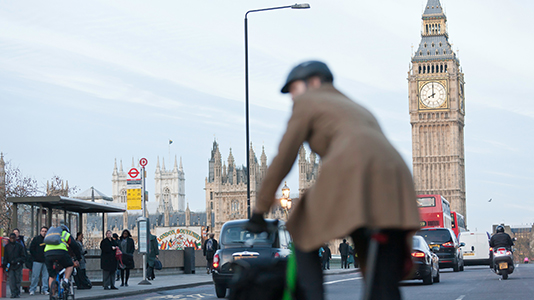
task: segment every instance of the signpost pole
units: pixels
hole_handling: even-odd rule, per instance
[[[152,285],[146,278],[146,268],[147,254],[150,248],[149,242],[150,238],[150,232],[149,223],[147,217],[145,200],[145,170],[146,160],[142,159],[141,162],[142,167],[141,170],[141,184],[142,184],[141,188],[142,210],[142,214],[145,226],[145,228],[137,227],[141,230],[145,229],[146,231],[145,240],[146,246],[145,250],[143,254],[143,280],[138,284],[143,285]],[[138,235],[139,243],[141,243],[141,236],[143,235]]]

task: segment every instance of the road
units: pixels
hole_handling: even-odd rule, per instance
[[[441,282],[428,286],[422,285],[421,281],[414,280],[401,282],[401,290],[404,300],[420,299],[445,300],[478,300],[497,299],[501,300],[510,299],[534,299],[534,264],[526,265],[520,264],[507,280],[502,280],[487,267],[466,267],[464,272],[455,273],[450,269],[441,270]],[[328,300],[361,299],[363,281],[359,273],[343,275],[333,275],[326,277],[325,285]],[[159,300],[170,299],[179,300],[202,299],[216,299],[213,285],[204,285],[199,287],[167,291],[124,298],[119,299],[138,300]]]

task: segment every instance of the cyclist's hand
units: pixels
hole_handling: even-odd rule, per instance
[[[245,226],[245,229],[253,233],[259,233],[263,232],[268,231],[267,224],[262,214],[254,212],[253,214]]]
[[[75,267],[79,267],[80,266],[79,261],[76,260],[73,262],[74,266]]]

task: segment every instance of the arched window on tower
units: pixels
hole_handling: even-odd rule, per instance
[[[127,201],[127,193],[126,189],[122,189],[120,193],[120,197],[119,202],[122,203],[126,203]]]
[[[432,65],[431,69],[431,73],[434,73],[434,65]]]
[[[441,24],[438,24],[439,33],[441,34]]]
[[[426,24],[426,29],[425,34],[427,34],[428,36],[429,32],[429,26],[430,25]]]
[[[443,64],[441,64],[440,67],[440,73],[443,73]]]
[[[447,65],[445,64],[444,68],[444,72],[447,73]]]
[[[166,187],[166,189],[165,187],[162,195],[162,199],[164,203],[169,203],[170,201],[170,191],[168,187]]]
[[[422,69],[420,65],[418,69],[419,72],[417,73],[421,74],[421,69]]]

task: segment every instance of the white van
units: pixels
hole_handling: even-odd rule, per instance
[[[485,232],[461,232],[459,235],[459,241],[466,244],[462,248],[464,263],[466,265],[490,265],[490,248],[489,243],[490,237],[489,233]]]

